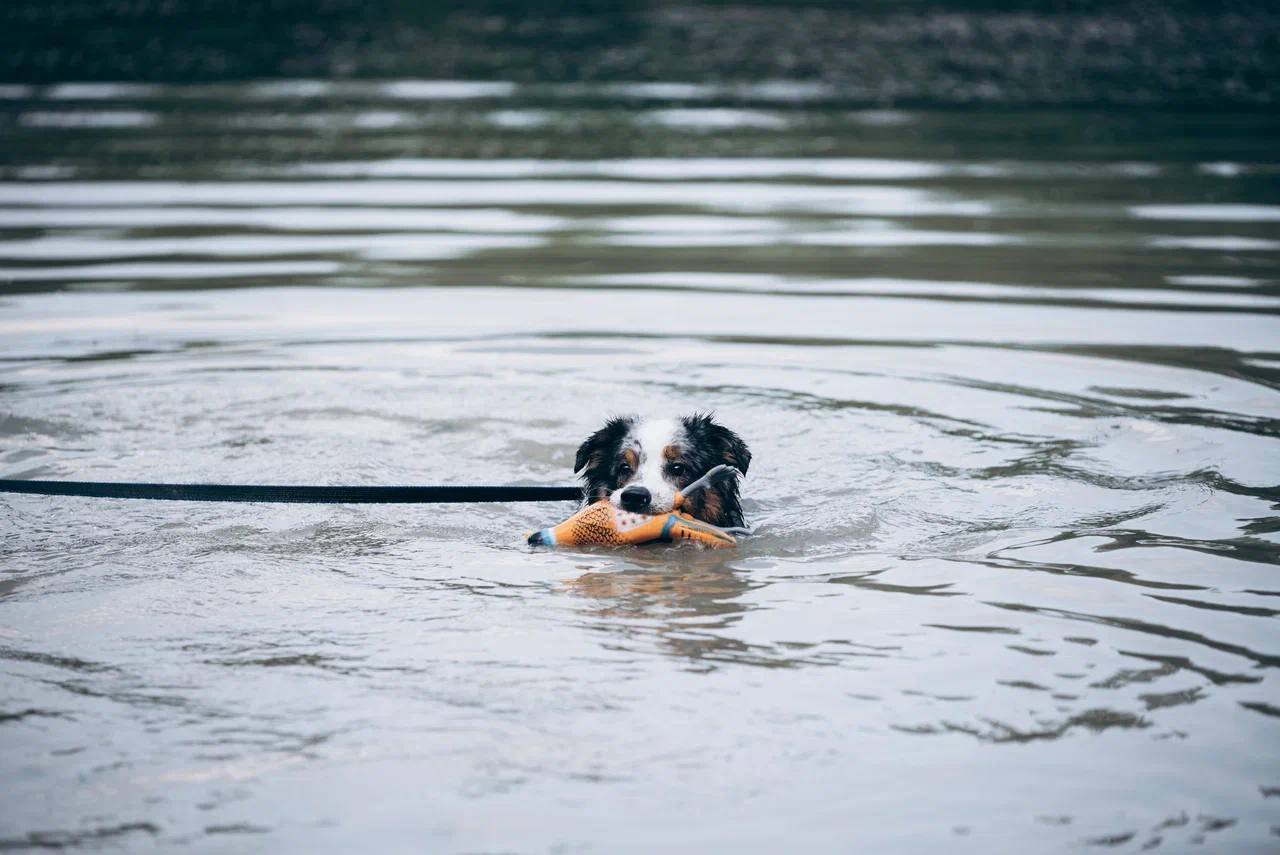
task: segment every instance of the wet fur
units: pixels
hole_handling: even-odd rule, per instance
[[[663,476],[672,488],[680,489],[703,475],[712,467],[724,463],[734,466],[745,475],[751,460],[750,450],[737,434],[716,422],[710,414],[695,414],[674,420],[674,441],[670,447],[642,448],[638,443],[647,423],[635,416],[613,417],[583,442],[576,453],[575,470],[584,483],[584,500],[588,503],[609,498],[622,488],[639,480],[636,454],[646,457],[656,455],[664,459],[664,469],[673,464],[685,466],[685,472]],[[728,478],[689,496],[682,510],[699,519],[721,527],[739,527],[744,525],[737,478]]]

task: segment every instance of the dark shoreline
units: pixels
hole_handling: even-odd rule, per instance
[[[345,79],[401,77],[549,82],[576,81],[816,81],[838,89],[842,101],[885,106],[948,106],[1239,107],[1272,105],[1280,98],[1280,11],[1268,4],[1040,2],[815,4],[811,3],[466,3],[414,4],[405,0],[249,3],[219,3],[202,0],[111,2],[11,0],[0,9],[0,81],[15,83],[108,80],[203,82],[282,77]]]

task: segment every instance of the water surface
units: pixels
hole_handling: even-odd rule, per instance
[[[173,85],[78,83],[0,87],[0,477],[298,483],[566,483],[577,443],[609,413],[715,410],[753,446],[746,505],[757,533],[731,554],[662,547],[609,553],[530,551],[519,535],[565,516],[564,505],[441,507],[232,506],[17,497],[0,498],[0,845],[173,850],[590,851],[708,850],[1057,851],[1076,848],[1271,851],[1280,835],[1280,632],[1280,454],[1280,178],[1275,117],[1256,111],[867,110],[822,87],[779,84],[542,84],[392,79]]]

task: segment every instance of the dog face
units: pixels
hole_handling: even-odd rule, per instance
[[[654,420],[631,417],[614,417],[582,443],[575,459],[575,470],[584,481],[586,501],[591,502],[606,498],[620,508],[639,513],[659,514],[671,511],[676,492],[706,473],[712,467],[727,462],[745,475],[752,456],[739,435],[717,423],[710,415],[696,414],[682,418]],[[727,478],[689,496],[682,510],[697,518],[716,525],[730,527],[743,525],[737,479]]]

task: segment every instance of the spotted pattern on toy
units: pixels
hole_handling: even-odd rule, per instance
[[[583,508],[559,525],[527,534],[527,542],[533,545],[566,546],[597,545],[614,546],[635,545],[658,541],[688,540],[713,548],[735,546],[737,541],[729,532],[679,511],[685,497],[715,479],[736,472],[732,467],[718,466],[676,495],[673,512],[653,515],[639,514],[623,510],[603,499]]]
[[[711,547],[735,546],[736,539],[724,530],[677,511],[655,515],[645,515],[626,512],[615,507],[607,500],[601,500],[586,507],[558,525],[531,533],[527,542],[534,545],[563,546],[600,545],[611,546],[637,545],[652,542],[670,542],[676,540],[689,540]]]
[[[607,501],[595,503],[560,525],[546,531],[554,533],[549,540],[549,544],[588,544],[625,545],[626,541],[622,534],[624,522],[620,513],[613,513],[614,509]],[[561,529],[559,536],[554,535],[555,529]],[[631,529],[635,523],[629,520]],[[569,527],[569,531],[564,531],[565,526]]]

